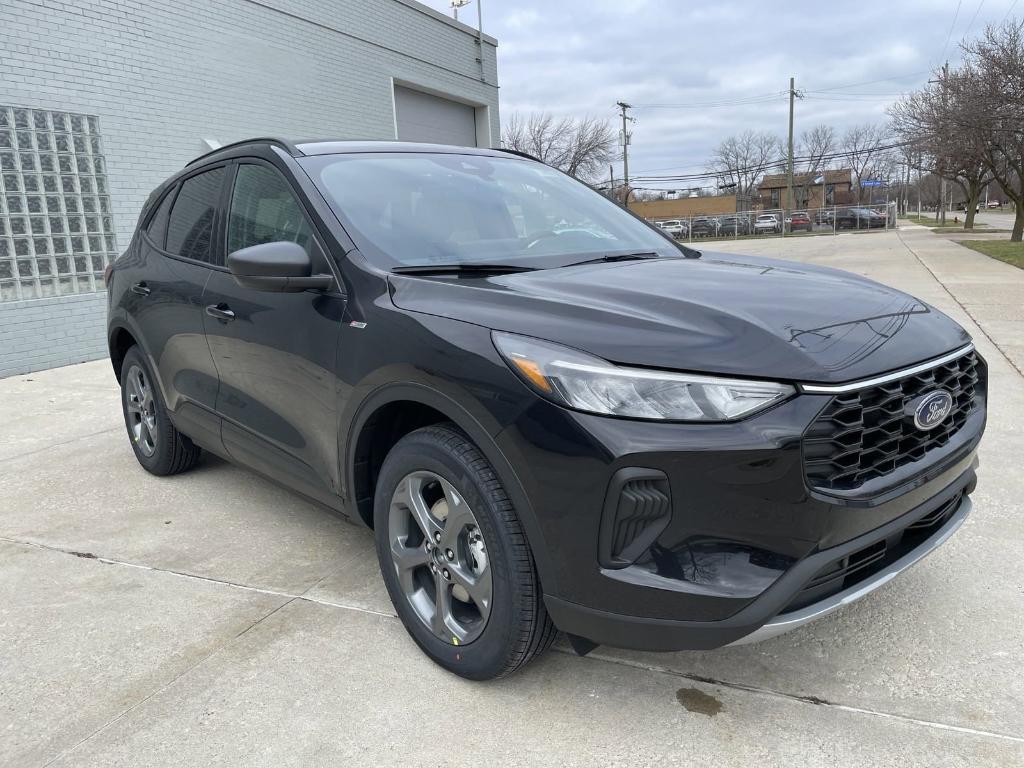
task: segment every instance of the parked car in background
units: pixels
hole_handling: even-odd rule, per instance
[[[885,218],[868,209],[857,207],[836,209],[835,218],[835,229],[858,229],[885,228]]]
[[[754,230],[756,234],[781,233],[782,229],[782,224],[777,214],[760,214],[757,218],[754,224]]]
[[[719,217],[718,222],[718,231],[720,236],[730,236],[749,235],[751,232],[751,222],[749,216],[736,214],[738,215],[727,215]]]
[[[1002,208],[1002,202],[995,200],[990,200],[987,206],[989,209],[998,208]]]
[[[666,233],[676,239],[681,239],[687,237],[688,229],[686,223],[680,220],[668,220],[655,223]]]
[[[813,228],[812,222],[807,212],[801,211],[794,211],[787,219],[788,228],[790,232],[795,232],[800,231],[811,232]]]
[[[718,235],[719,231],[719,224],[718,220],[712,217],[701,216],[693,219],[690,226],[692,237],[713,237]]]
[[[833,208],[821,208],[816,211],[815,218],[816,222],[820,225],[832,227],[834,221],[835,209]]]

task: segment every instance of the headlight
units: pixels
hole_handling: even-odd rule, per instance
[[[586,412],[632,418],[699,422],[732,421],[752,414],[794,395],[794,388],[786,384],[702,376],[616,366],[602,359],[554,343],[508,333],[494,332],[492,336],[497,349],[514,370],[540,395],[561,405]]]

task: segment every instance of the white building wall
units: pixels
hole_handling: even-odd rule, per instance
[[[97,116],[102,143],[111,212],[119,249],[127,245],[143,201],[154,187],[202,151],[204,138],[224,143],[258,135],[280,135],[292,138],[395,138],[393,83],[397,82],[478,106],[480,143],[497,143],[499,135],[496,42],[485,34],[481,47],[474,30],[410,0],[74,0],[3,0],[0,13],[0,105]],[[97,312],[87,313],[95,327],[85,335],[52,338],[63,304],[51,298],[20,300],[16,306],[33,306],[33,313],[16,312],[12,301],[0,317],[0,375],[39,369],[25,354],[24,328],[14,334],[19,316],[32,323],[40,343],[67,346],[67,354],[48,357],[66,362],[97,356],[94,334],[103,332]],[[102,297],[91,299],[100,308]]]

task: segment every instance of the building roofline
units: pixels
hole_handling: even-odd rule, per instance
[[[394,0],[397,2],[423,14],[429,16],[471,36],[475,38],[479,36],[476,28],[454,19],[435,9],[415,0]],[[483,41],[497,48],[498,40],[484,32],[481,36]]]

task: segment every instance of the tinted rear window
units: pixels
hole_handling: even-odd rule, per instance
[[[215,253],[213,237],[217,205],[219,200],[225,168],[217,168],[192,177],[184,181],[171,211],[167,231],[166,250],[171,253],[199,261],[210,263],[214,261]]]

